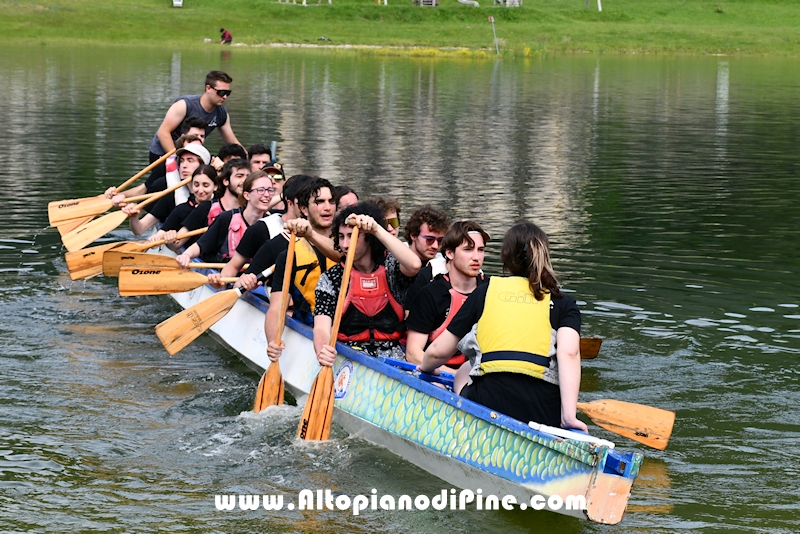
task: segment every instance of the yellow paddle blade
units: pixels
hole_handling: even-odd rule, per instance
[[[329,440],[334,404],[333,374],[331,367],[323,366],[314,382],[305,406],[298,430],[298,437],[305,440]]]
[[[675,412],[663,409],[615,400],[604,399],[593,401],[589,403],[578,403],[577,408],[591,419],[597,425],[609,431],[659,450],[665,450],[672,432],[676,416]]]
[[[236,289],[219,292],[192,307],[185,310],[157,325],[155,330],[158,337],[169,354],[173,355],[180,351],[212,326],[231,310],[243,292],[238,288]]]
[[[120,246],[121,242],[112,242],[106,244],[72,252],[68,252],[65,256],[66,263],[72,280],[78,280],[102,274],[102,264],[103,256],[105,252]]]
[[[134,252],[122,250],[110,250],[104,254],[102,268],[104,276],[118,276],[121,268],[125,266],[150,267],[157,267],[171,269],[181,269],[180,265],[174,257],[157,254],[153,254]]]
[[[268,368],[262,376],[257,389],[254,411],[258,413],[268,406],[283,404],[284,398],[284,384],[279,364],[278,362],[271,362]]]
[[[92,221],[70,232],[62,237],[62,241],[67,250],[71,252],[79,250],[101,237],[115,229],[129,217],[122,211],[118,211],[107,214]]]
[[[582,337],[580,340],[580,351],[581,359],[595,359],[598,355],[603,339],[598,337]]]
[[[74,219],[70,219],[66,221],[52,225],[50,226],[54,226],[62,237],[70,232],[75,229],[91,221],[94,218],[91,216],[89,217],[80,218]]]
[[[48,215],[50,224],[54,226],[71,219],[91,217],[101,214],[113,207],[112,201],[101,194],[100,196],[89,197],[77,199],[55,201],[48,203]]]
[[[119,271],[119,290],[120,296],[136,296],[165,294],[189,291],[202,286],[208,283],[208,279],[205,275],[189,270],[154,267],[122,266]]]

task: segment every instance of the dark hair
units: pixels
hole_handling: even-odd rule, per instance
[[[270,156],[270,160],[272,157],[271,150],[267,146],[263,144],[254,144],[248,148],[248,160],[252,159],[252,156],[258,154],[266,154]]]
[[[362,201],[354,205],[348,206],[337,213],[334,219],[332,227],[333,233],[334,248],[340,252],[342,251],[339,245],[339,228],[344,225],[348,217],[353,214],[357,215],[361,214],[371,216],[381,227],[385,228],[386,224],[380,208],[374,203],[366,201]],[[369,233],[365,235],[365,242],[371,247],[371,258],[376,264],[381,263],[385,255],[386,249],[377,237]]]
[[[529,288],[537,300],[542,300],[544,291],[548,291],[555,296],[561,297],[559,284],[551,264],[549,249],[549,239],[545,232],[536,225],[529,222],[519,222],[510,228],[505,234],[502,246],[501,255],[504,270],[515,276],[521,276],[527,278],[529,282]]]
[[[223,27],[222,29],[221,27],[220,32],[224,32],[225,31]]]
[[[397,198],[390,198],[376,197],[378,198],[368,199],[368,201],[372,202],[379,206],[382,210],[385,216],[391,212],[395,212],[399,218],[401,210],[401,206]]]
[[[199,174],[202,174],[208,177],[214,183],[215,189],[213,197],[217,199],[217,195],[223,187],[222,182],[219,178],[216,170],[213,166],[209,165],[202,164],[192,173],[192,177],[193,177]]]
[[[290,177],[285,181],[281,193],[282,200],[294,203],[297,198],[306,185],[313,180],[313,176],[298,174]]]
[[[246,159],[238,158],[234,158],[225,163],[219,173],[219,181],[222,186],[219,190],[219,196],[214,198],[221,198],[224,194],[224,186],[223,182],[226,181],[230,182],[230,178],[234,169],[245,169],[249,171],[249,166]]]
[[[313,177],[312,180],[305,184],[305,185],[296,197],[298,206],[307,208],[312,197],[316,198],[322,188],[327,188],[330,190],[334,204],[336,201],[335,189],[329,181],[320,177]]]
[[[217,156],[221,161],[227,158],[232,156],[238,158],[247,159],[247,155],[244,149],[241,145],[234,143],[230,143],[228,144],[224,144],[219,150]]]
[[[180,131],[182,134],[186,134],[190,128],[198,128],[207,131],[208,123],[200,117],[190,116],[183,120],[180,127]]]
[[[205,80],[205,85],[211,86],[212,88],[215,87],[217,82],[232,83],[232,78],[226,73],[221,71],[213,70],[208,73]]]
[[[194,141],[201,141],[201,145],[202,143],[201,139],[197,135],[193,134],[183,134],[176,139],[175,142],[176,149],[182,148],[187,144]]]
[[[339,199],[346,195],[351,193],[355,195],[358,201],[358,195],[353,189],[346,185],[339,185],[334,187],[334,195],[337,200],[337,209],[338,207]]]
[[[461,244],[467,242],[474,247],[475,243],[469,232],[476,232],[481,235],[485,245],[490,241],[490,235],[476,222],[471,220],[455,221],[445,233],[442,242],[441,249],[443,253],[449,250],[454,252]],[[446,261],[450,261],[444,253]]]
[[[407,222],[404,231],[404,237],[409,244],[412,242],[413,238],[419,235],[422,224],[428,224],[431,231],[440,232],[445,232],[450,224],[449,218],[445,212],[430,205],[424,205],[412,213]]]
[[[258,179],[266,177],[274,184],[273,180],[269,176],[266,172],[259,170],[250,173],[245,180],[243,184],[242,192],[239,196],[239,202],[240,206],[244,206],[247,204],[247,200],[244,197],[244,192],[250,192],[252,188],[253,183]]]

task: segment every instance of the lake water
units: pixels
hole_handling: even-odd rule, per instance
[[[0,136],[0,182],[8,193],[0,218],[0,332],[2,375],[0,414],[0,528],[5,531],[400,532],[686,532],[798,532],[800,356],[800,260],[796,228],[800,225],[800,128],[800,62],[780,59],[566,56],[515,62],[378,58],[281,50],[209,49],[184,51],[131,48],[43,48],[4,48],[0,58],[6,120]],[[153,334],[153,326],[179,310],[168,297],[121,299],[112,280],[69,281],[57,232],[47,229],[47,201],[92,195],[131,176],[146,164],[148,143],[175,96],[200,92],[206,71],[224,69],[235,79],[228,105],[235,133],[245,145],[278,140],[278,155],[290,173],[317,174],[355,188],[362,195],[397,196],[403,205],[402,219],[425,201],[444,206],[453,217],[479,219],[494,237],[487,256],[488,270],[496,273],[503,230],[521,218],[533,220],[551,235],[556,268],[564,285],[581,302],[585,334],[605,337],[599,358],[584,363],[581,399],[613,398],[676,410],[678,419],[668,450],[658,453],[618,437],[618,448],[643,450],[647,458],[622,524],[604,528],[545,512],[371,512],[356,518],[345,512],[218,512],[214,494],[297,492],[303,488],[330,488],[342,493],[436,494],[446,485],[407,462],[338,428],[331,443],[307,446],[294,439],[299,410],[287,405],[256,416],[249,411],[258,377],[207,335],[171,359]],[[207,145],[215,152],[222,140],[213,133]],[[121,227],[114,237],[131,236]]]

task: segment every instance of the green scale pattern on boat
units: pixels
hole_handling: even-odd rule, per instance
[[[336,400],[336,407],[406,439],[516,483],[540,484],[574,474],[587,474],[598,461],[589,444],[548,439],[533,433],[514,431],[486,421],[378,372],[351,360],[354,371],[345,398]],[[337,360],[337,371],[345,360],[341,355]]]

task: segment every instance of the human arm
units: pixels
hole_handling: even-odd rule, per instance
[[[384,227],[380,225],[371,217],[367,215],[356,215],[348,219],[348,224],[353,224],[359,227],[361,231],[368,232],[375,236],[397,260],[400,266],[400,270],[403,275],[410,278],[415,276],[421,267],[421,261],[415,253],[398,239],[390,234]]]
[[[182,99],[180,99],[172,104],[168,110],[161,124],[158,129],[156,134],[161,145],[165,152],[169,152],[175,149],[174,141],[172,138],[172,132],[178,129],[185,118],[187,109],[186,102]]]
[[[422,363],[417,367],[421,371],[430,373],[447,362],[456,351],[457,344],[460,338],[456,337],[451,331],[445,329],[428,347],[424,352]]]
[[[223,268],[219,273],[214,273],[207,275],[212,286],[218,288],[225,286],[220,280],[222,278],[236,277],[239,273],[247,261],[247,259],[237,252]],[[241,279],[235,283],[235,287],[243,287],[247,290],[250,290],[257,286],[256,278],[253,274],[253,280],[254,284],[248,284],[244,286]]]
[[[176,257],[176,259],[181,267],[185,269],[187,268],[192,259],[197,257],[201,254],[201,250],[198,244],[196,243],[192,245],[181,254]]]
[[[232,129],[229,113],[225,122],[219,129],[221,135],[225,143],[232,144],[236,144],[241,145],[241,144],[236,137]]]
[[[333,241],[330,237],[325,236],[314,231],[309,221],[305,219],[300,218],[290,220],[285,223],[286,231],[290,232],[294,231],[298,237],[304,237],[318,250],[328,258],[338,263],[342,258],[342,254],[334,248]]]
[[[270,295],[271,304],[266,312],[264,329],[268,343],[267,350],[267,355],[271,361],[276,361],[282,354],[285,345],[282,341],[280,344],[276,343],[279,318],[282,311],[282,301],[283,295],[282,291],[273,291]]]
[[[558,375],[561,403],[561,426],[565,428],[573,428],[588,432],[587,426],[576,417],[578,395],[580,386],[581,368],[579,349],[580,345],[580,334],[571,327],[562,327],[557,330],[556,337],[556,354],[558,366]]]
[[[332,331],[332,319],[326,315],[316,315],[314,319],[313,338],[314,336],[314,348],[317,355],[317,359],[320,365],[332,367],[335,360],[336,354],[335,348],[329,345]]]
[[[429,335],[424,333],[419,332],[412,330],[408,330],[407,334],[406,351],[406,358],[408,362],[418,365],[422,364],[425,351],[425,346],[427,343]]]

